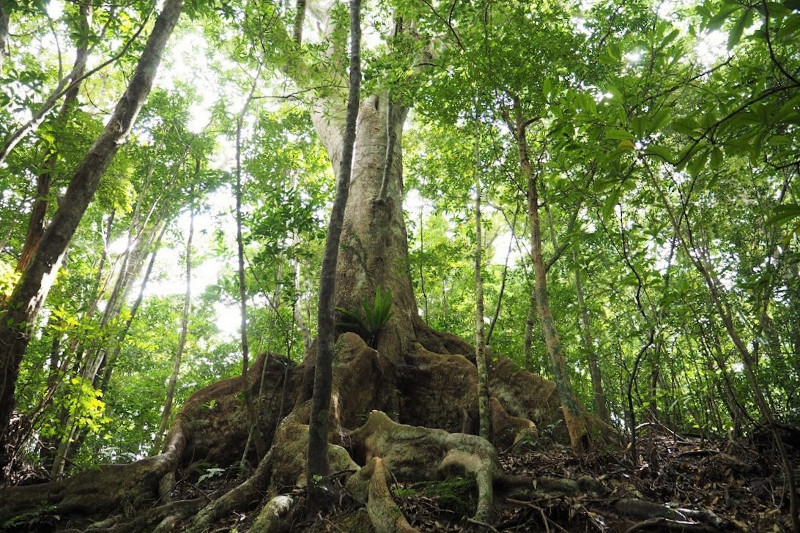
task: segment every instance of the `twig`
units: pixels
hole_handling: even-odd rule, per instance
[[[655,530],[662,531],[666,530],[684,532],[684,531],[697,532],[706,532],[710,533],[719,531],[718,528],[705,524],[680,520],[675,520],[659,517],[645,520],[638,523],[626,530],[626,533],[630,533],[642,530]]]
[[[489,524],[472,518],[468,518],[466,522],[477,525],[495,533],[499,533],[499,532],[496,528]]]
[[[545,509],[531,502],[509,498],[506,498],[506,501],[520,505],[524,505],[540,512],[544,522],[545,529],[549,533],[550,529],[549,524],[551,523],[557,530],[566,533],[570,533],[563,528],[545,514]],[[547,499],[555,499],[560,497],[553,497]]]

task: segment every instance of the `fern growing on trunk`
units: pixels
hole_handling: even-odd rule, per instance
[[[362,301],[363,314],[341,307],[334,308],[348,320],[336,323],[339,327],[356,330],[361,334],[369,346],[375,348],[378,336],[382,328],[391,319],[392,294],[390,289],[383,291],[381,287],[377,286],[375,291],[375,295],[372,305],[368,304],[366,299]]]

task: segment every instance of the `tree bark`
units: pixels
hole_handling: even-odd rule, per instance
[[[328,475],[328,443],[329,415],[332,387],[332,367],[334,354],[335,332],[334,316],[336,285],[336,273],[343,222],[349,194],[360,95],[361,79],[360,47],[361,43],[361,31],[360,0],[350,0],[350,72],[346,119],[341,148],[336,193],[326,239],[320,281],[318,317],[318,351],[315,369],[310,419],[306,479],[309,490],[307,508],[309,515],[315,515],[318,510],[323,507],[327,483],[323,483],[323,478]]]
[[[542,252],[541,224],[539,211],[538,174],[533,171],[529,155],[529,147],[526,134],[527,123],[522,117],[518,99],[515,98],[515,122],[509,126],[514,134],[519,154],[520,165],[527,182],[528,208],[529,221],[531,228],[531,258],[534,270],[534,297],[537,311],[542,327],[544,339],[551,362],[554,379],[561,402],[565,422],[573,448],[580,450],[589,444],[589,439],[582,409],[575,395],[569,380],[569,374],[554,320],[550,309],[547,291],[546,270]]]
[[[482,245],[481,192],[480,167],[479,153],[480,147],[480,135],[476,140],[475,180],[476,184],[475,213],[476,246],[475,251],[476,323],[476,363],[477,369],[478,391],[479,435],[489,441],[491,433],[489,411],[488,375],[487,371],[484,320],[484,297],[482,273],[482,258],[483,254]]]
[[[336,272],[336,305],[353,310],[359,309],[363,300],[371,301],[378,285],[391,291],[393,298],[392,316],[377,341],[378,350],[387,356],[396,357],[408,350],[416,324],[421,323],[409,271],[407,234],[402,208],[403,190],[402,167],[402,129],[408,109],[394,103],[390,126],[395,130],[396,138],[385,198],[380,199],[381,171],[384,164],[387,135],[386,106],[380,104],[386,92],[365,97],[360,104],[356,134],[356,153],[353,163],[348,202],[345,210],[341,238],[341,245]],[[341,163],[342,113],[330,101],[320,101],[315,107],[312,117],[317,131],[337,172]]]
[[[577,264],[578,253],[573,248],[573,261],[575,265],[576,294],[580,315],[580,328],[585,350],[587,355],[587,362],[589,367],[596,409],[599,417],[606,423],[610,422],[606,398],[603,390],[602,379],[597,357],[597,351],[592,337],[591,332],[588,310],[585,303],[583,291],[583,285],[579,268]]]
[[[183,0],[166,0],[149,37],[127,89],[119,101],[106,126],[90,149],[71,180],[61,205],[56,212],[50,225],[45,232],[30,264],[21,274],[12,294],[0,312],[0,469],[5,465],[5,451],[6,433],[14,406],[14,390],[21,362],[27,348],[36,318],[53,282],[68,245],[99,184],[100,179],[129,132],[150,90],[166,44],[178,20],[183,7]]]
[[[2,68],[5,59],[6,53],[7,41],[9,33],[9,14],[10,16],[9,8],[5,6],[5,2],[0,2],[0,68]]]
[[[181,329],[174,361],[173,370],[167,386],[167,392],[159,428],[155,436],[151,455],[161,454],[161,444],[168,427],[183,355],[188,334],[189,317],[191,306],[191,276],[192,244],[194,232],[194,220],[195,214],[194,207],[191,207],[189,231],[187,238],[185,259],[186,263],[185,273],[186,277],[186,285],[181,323]],[[200,161],[198,158],[196,164],[197,171],[199,174]]]

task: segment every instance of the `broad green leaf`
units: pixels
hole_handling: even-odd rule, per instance
[[[707,30],[715,30],[719,29],[727,18],[739,8],[735,7],[727,7],[712,17],[708,22],[706,26]]]
[[[673,130],[684,135],[693,136],[697,133],[698,125],[696,121],[690,118],[686,117],[687,118],[682,118],[672,121],[671,125],[670,125]]]
[[[710,164],[712,169],[716,170],[719,169],[723,161],[724,157],[723,151],[719,147],[715,146],[711,151]]]
[[[709,154],[709,149],[702,149],[693,155],[687,166],[687,170],[692,177],[696,177],[704,168],[708,160]]]
[[[645,150],[645,154],[651,156],[655,156],[662,159],[666,162],[671,163],[675,161],[676,155],[670,150],[662,146],[655,145],[651,145]]]
[[[800,205],[796,204],[787,204],[775,208],[772,215],[767,220],[767,224],[772,225],[780,225],[800,216]]]
[[[610,128],[605,131],[605,135],[606,139],[615,140],[630,140],[634,139],[634,135],[630,132],[619,128]]]
[[[618,187],[607,197],[602,210],[602,216],[604,220],[608,220],[610,218],[619,202],[619,199],[622,191],[620,187]]]
[[[746,8],[741,14],[735,23],[729,34],[727,45],[727,49],[730,50],[738,44],[745,28],[749,25],[752,20],[753,12],[751,8]]]

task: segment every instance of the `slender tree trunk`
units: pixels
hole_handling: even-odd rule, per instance
[[[327,484],[322,481],[328,474],[328,444],[329,414],[332,386],[332,366],[334,353],[335,331],[334,313],[336,288],[336,273],[344,216],[349,194],[361,85],[361,69],[360,56],[361,34],[360,0],[350,0],[350,75],[346,118],[335,199],[327,234],[320,279],[318,319],[318,351],[315,369],[309,431],[307,470],[308,501],[307,508],[309,515],[314,515],[323,507]]]
[[[167,387],[167,392],[159,428],[154,439],[151,455],[161,454],[162,441],[168,427],[183,355],[185,348],[188,332],[188,325],[191,306],[191,275],[192,245],[194,230],[194,220],[195,214],[194,207],[191,207],[189,231],[186,244],[186,268],[185,272],[186,278],[186,286],[179,339],[172,372]],[[201,161],[197,159],[198,169]]]
[[[299,260],[294,259],[294,296],[292,306],[294,318],[301,333],[303,348],[303,354],[308,353],[312,345],[312,341],[309,329],[303,316],[302,309],[300,303],[299,297],[301,286],[301,266]]]
[[[497,323],[502,305],[503,298],[507,281],[508,265],[515,238],[514,233],[514,226],[515,226],[518,213],[518,209],[515,211],[513,219],[510,225],[512,233],[505,257],[501,279],[501,284],[500,289],[492,318],[490,322],[490,326],[486,336],[486,344],[490,345],[493,332]]]
[[[529,148],[526,133],[527,124],[522,117],[519,102],[515,101],[516,120],[512,125],[516,141],[522,170],[527,182],[528,212],[531,229],[531,257],[534,270],[534,296],[537,310],[551,363],[554,379],[562,406],[562,411],[573,449],[579,450],[590,444],[584,420],[584,414],[570,383],[568,369],[552,314],[550,309],[547,291],[546,270],[542,252],[541,224],[539,210],[538,176],[533,170],[529,155]]]
[[[102,391],[106,390],[117,360],[121,352],[122,347],[134,320],[137,315],[143,301],[146,288],[153,270],[159,246],[168,226],[165,220],[160,222],[161,227],[151,246],[150,258],[141,283],[137,297],[126,320],[124,327],[115,341],[115,347],[113,353],[107,357],[99,384],[98,389]]]
[[[0,68],[2,68],[7,53],[6,49],[9,32],[9,17],[10,13],[8,7],[6,7],[5,2],[0,2]]]
[[[45,222],[49,201],[51,184],[57,161],[57,151],[52,147],[47,150],[42,170],[37,177],[36,195],[31,211],[26,237],[16,269],[20,272],[24,271],[32,259],[45,230]],[[58,114],[57,121],[63,123],[70,113],[71,109],[76,102],[80,87],[80,78],[84,75],[89,53],[89,20],[92,10],[90,3],[84,1],[80,7],[81,18],[76,50],[76,56],[70,78],[75,81],[69,86]]]
[[[139,111],[149,93],[165,47],[183,8],[183,0],[165,0],[162,11],[155,23],[129,84],[101,134],[90,149],[71,180],[64,197],[41,241],[31,262],[21,275],[10,298],[6,301],[0,314],[0,468],[4,467],[6,434],[14,405],[14,391],[22,359],[26,351],[38,313],[53,282],[68,245],[99,184],[100,178],[129,133]]]
[[[483,438],[489,440],[491,433],[489,411],[488,376],[486,358],[486,351],[484,321],[484,298],[482,272],[482,257],[483,253],[482,246],[481,195],[480,165],[479,154],[480,144],[480,135],[476,140],[475,179],[476,186],[475,209],[475,228],[476,234],[475,257],[476,316],[476,362],[478,378],[479,435]]]
[[[245,116],[252,100],[261,71],[261,63],[237,121],[236,140],[236,176],[235,193],[236,209],[238,276],[240,303],[240,337],[242,353],[242,389],[247,415],[249,429],[248,444],[252,438],[255,445],[257,455],[259,459],[268,453],[258,425],[258,416],[256,407],[251,394],[250,380],[248,376],[249,358],[249,348],[247,332],[248,313],[247,306],[247,289],[245,281],[245,265],[244,246],[242,230],[242,182],[241,149],[241,137]],[[241,459],[244,466],[245,457]],[[244,452],[247,453],[247,445]]]
[[[525,368],[530,371],[533,371],[533,338],[537,316],[536,315],[536,308],[535,285],[530,288],[528,312],[526,317],[524,342],[523,349]],[[538,367],[536,370],[539,371]]]
[[[425,285],[425,278],[423,266],[423,261],[420,261],[419,266],[420,289],[423,300],[423,319],[427,324],[429,321],[429,307],[428,298]],[[423,209],[423,204],[420,205],[419,222],[419,230],[420,254],[424,258],[424,232]]]
[[[590,372],[595,404],[599,417],[606,423],[610,422],[606,398],[603,390],[601,374],[598,363],[596,346],[592,337],[591,332],[588,310],[585,303],[583,291],[583,285],[578,264],[578,255],[577,251],[573,249],[573,261],[575,265],[576,293],[580,316],[581,334],[587,355],[587,360]]]

